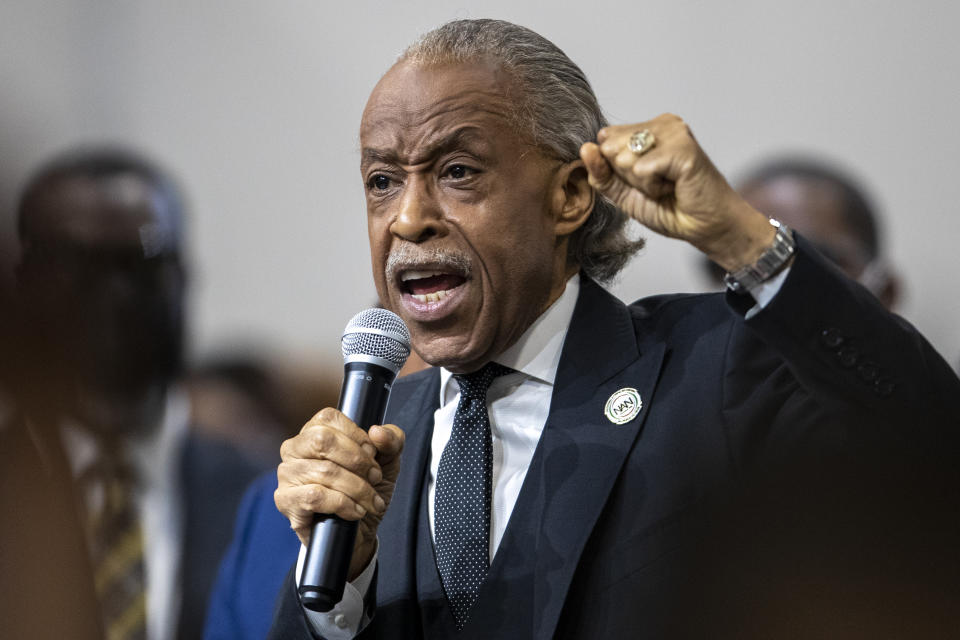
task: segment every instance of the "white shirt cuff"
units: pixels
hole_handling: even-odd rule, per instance
[[[350,640],[358,635],[369,622],[370,617],[364,612],[364,599],[371,585],[375,571],[379,547],[378,538],[372,560],[355,580],[345,585],[343,599],[328,612],[318,612],[303,608],[306,616],[314,632],[327,640]],[[307,547],[301,545],[295,572],[295,578],[298,589]]]
[[[792,265],[783,269],[775,276],[748,289],[756,304],[747,311],[744,318],[748,320],[758,313],[769,304],[780,290],[792,266]]]

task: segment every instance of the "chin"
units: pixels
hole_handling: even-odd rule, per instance
[[[441,367],[447,367],[456,360],[454,355],[445,350],[438,350],[429,346],[425,348],[414,345],[413,349],[419,353],[424,362],[432,366]]]
[[[426,338],[421,341],[414,339],[413,347],[424,361],[431,366],[442,367],[457,373],[472,371],[470,367],[479,357],[471,352],[469,346],[459,346],[455,344],[442,344],[448,342],[443,338]]]

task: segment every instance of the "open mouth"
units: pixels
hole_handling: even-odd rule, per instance
[[[439,302],[445,299],[457,288],[464,284],[466,279],[463,275],[435,270],[408,270],[401,273],[399,278],[402,291],[408,294],[421,303]]]

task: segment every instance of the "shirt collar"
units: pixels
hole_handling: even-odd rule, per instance
[[[579,274],[575,274],[567,282],[563,293],[547,310],[543,312],[515,343],[493,359],[497,363],[504,365],[549,385],[553,385],[555,379],[563,344],[579,294],[580,284]],[[441,368],[440,393],[441,406],[450,399],[447,394],[455,395],[457,389],[450,384],[453,374],[445,368]]]
[[[190,407],[186,392],[177,386],[167,392],[163,415],[156,429],[146,430],[128,439],[124,452],[133,466],[141,483],[148,485],[154,484],[167,470],[177,468],[173,462],[179,455],[182,447],[187,438],[190,418]],[[99,448],[94,436],[77,421],[68,417],[61,422],[60,431],[73,476],[78,477],[99,456]]]

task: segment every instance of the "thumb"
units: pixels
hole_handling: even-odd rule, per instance
[[[603,155],[598,145],[589,141],[581,146],[580,155],[588,172],[588,183],[600,194],[633,217],[639,219],[636,212],[640,211],[644,203],[644,196],[621,178]]]
[[[371,441],[377,449],[376,458],[383,472],[383,480],[393,482],[398,474],[400,458],[405,440],[405,434],[398,426],[389,425],[376,425],[371,427],[368,433]]]
[[[582,145],[580,149],[580,156],[588,173],[589,184],[603,194],[608,196],[616,180],[616,176],[612,168],[602,154],[598,144],[591,142],[587,142]]]

